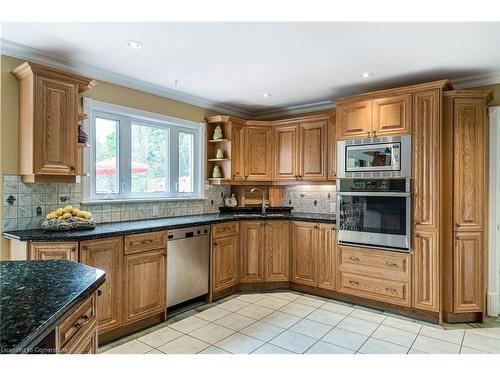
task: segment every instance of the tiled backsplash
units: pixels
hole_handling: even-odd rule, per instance
[[[18,176],[4,176],[3,185],[3,231],[9,230],[38,228],[41,222],[47,213],[55,209],[69,204],[75,207],[90,211],[98,223],[124,221],[154,218],[178,216],[218,212],[218,207],[223,205],[223,197],[229,194],[230,186],[205,185],[205,195],[208,199],[187,201],[165,201],[153,202],[90,204],[81,204],[82,198],[82,184],[66,184],[44,183],[24,184]],[[9,195],[14,198],[13,204],[8,203]],[[41,214],[37,215],[37,208],[41,208]],[[153,215],[157,207],[158,215]]]
[[[336,212],[336,187],[333,185],[307,185],[285,186],[282,192],[280,205],[285,206],[294,206],[294,212],[300,212],[319,213],[332,214]]]

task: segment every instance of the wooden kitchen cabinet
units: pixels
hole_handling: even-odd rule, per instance
[[[327,139],[328,139],[327,143],[328,165],[328,179],[333,181],[336,179],[337,155],[336,156],[337,148],[337,136],[336,115],[336,111],[334,110],[329,113],[328,126]]]
[[[318,263],[317,281],[318,287],[325,289],[335,290],[336,251],[336,227],[332,224],[320,224],[319,229]]]
[[[368,138],[371,134],[372,126],[372,115],[373,105],[372,100],[364,100],[362,101],[342,103],[337,103],[336,111],[337,111],[337,122],[338,139]]]
[[[19,172],[25,182],[75,182],[78,171],[78,130],[79,94],[92,88],[96,83],[91,79],[59,71],[36,64],[26,62],[15,68],[12,72],[19,81],[19,124],[20,128],[19,137]]]
[[[123,318],[122,313],[123,300],[122,296],[123,290],[123,237],[110,237],[101,239],[89,240],[80,242],[80,262],[102,270],[106,272],[106,280],[99,288],[97,300],[97,316],[99,323],[99,334],[109,331],[122,325]]]
[[[415,232],[414,237],[413,268],[413,290],[412,307],[425,310],[436,312],[440,310],[440,282],[439,251],[438,247],[437,234],[432,232]]]
[[[235,235],[234,235],[213,239],[212,248],[212,290],[214,294],[237,284],[239,279],[238,267],[239,263],[239,236]]]
[[[274,160],[274,180],[297,180],[299,176],[299,125],[286,125],[284,126],[280,126],[274,127],[274,143],[275,141],[274,151],[275,155]]]
[[[262,221],[242,221],[240,224],[240,237],[241,241],[240,246],[240,283],[251,282],[260,282],[265,281],[265,263],[266,241],[265,235],[266,229],[266,222]]]
[[[143,252],[126,255],[124,259],[124,319],[126,323],[133,322],[156,314],[166,310],[166,271],[167,251],[166,247],[162,249],[148,250]]]
[[[231,125],[231,134],[232,138],[231,151],[231,165],[232,175],[231,179],[234,181],[244,181],[245,177],[245,172],[244,168],[245,166],[244,143],[244,135],[243,124],[234,122]]]
[[[299,178],[305,180],[312,181],[327,180],[327,123],[326,119],[321,121],[317,121],[302,123],[300,125],[300,137],[299,174]]]
[[[78,262],[78,242],[33,242],[29,244],[29,260],[69,260],[74,262]]]
[[[245,181],[271,181],[273,177],[272,168],[272,126],[247,126],[244,128],[245,158]]]
[[[484,244],[482,232],[475,232],[466,231],[455,233],[454,245],[453,264],[454,296],[454,313],[474,312],[478,312],[483,310],[485,296],[484,289]]]
[[[412,94],[404,94],[375,99],[373,101],[373,122],[372,126],[373,136],[378,137],[403,134],[409,134],[411,130],[412,115],[411,111],[412,103]]]
[[[292,225],[291,243],[292,252],[291,256],[292,260],[291,269],[291,281],[300,284],[315,286],[317,285],[317,272],[318,250],[318,244],[319,238],[317,229],[319,228],[318,224],[306,222],[293,222]]]
[[[266,224],[266,231],[265,262],[265,281],[289,281],[289,256],[290,250],[289,225],[289,221],[268,221]]]

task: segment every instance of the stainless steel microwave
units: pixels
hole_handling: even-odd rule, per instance
[[[404,136],[392,136],[372,138],[337,141],[337,178],[411,178],[411,135]]]

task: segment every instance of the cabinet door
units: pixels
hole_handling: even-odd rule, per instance
[[[301,284],[316,286],[317,284],[317,256],[318,238],[317,225],[313,223],[299,222],[293,222],[292,227],[292,256],[291,281]]]
[[[272,180],[272,128],[267,126],[245,127],[245,179],[248,181],[268,181]]]
[[[436,234],[432,233],[416,232],[414,236],[413,283],[413,299],[412,307],[432,311],[439,311],[440,307],[439,258]]]
[[[454,98],[454,224],[455,230],[483,231],[485,178],[485,164],[484,160],[485,148],[486,107],[484,99],[460,98]]]
[[[327,121],[317,121],[315,122],[302,123],[300,126],[300,162],[299,175],[300,179],[309,180],[327,180],[327,138],[326,134],[327,130]]]
[[[166,259],[167,251],[163,249],[125,255],[124,266],[124,282],[125,320],[127,323],[142,319],[160,312],[164,311],[166,306]]]
[[[270,221],[266,223],[266,244],[265,248],[266,264],[266,281],[289,281],[289,221]]]
[[[231,165],[232,181],[243,181],[245,176],[244,165],[244,142],[243,140],[244,136],[243,127],[241,124],[231,123]]]
[[[335,290],[335,276],[336,242],[336,229],[334,225],[320,224],[319,233],[318,260],[318,287],[328,289]]]
[[[77,143],[78,104],[77,100],[78,96],[77,85],[36,75],[35,80],[35,89],[34,98],[35,102],[34,121],[34,132],[33,165],[35,174],[76,175]]]
[[[411,130],[411,118],[412,94],[406,94],[404,95],[399,95],[383,98],[373,100],[373,136],[379,137],[389,135],[409,134]]]
[[[337,121],[338,139],[367,138],[369,137],[372,129],[372,100],[364,101],[352,103],[343,103],[338,105],[336,109],[337,113]]]
[[[70,260],[74,262],[78,262],[78,242],[59,242],[51,243],[45,242],[41,243],[33,242],[30,245],[30,249],[29,260]]]
[[[122,282],[123,260],[123,237],[112,237],[108,238],[84,241],[80,242],[80,262],[102,270],[106,272],[106,280],[99,288],[97,303],[97,316],[99,323],[99,332],[100,334],[122,325],[122,318],[123,304],[122,297],[123,291]]]
[[[454,312],[458,313],[482,311],[484,298],[485,298],[483,289],[484,279],[484,244],[482,232],[463,232],[459,233],[455,233],[455,241],[453,261],[454,275]]]
[[[264,265],[265,257],[265,222],[257,221],[240,222],[240,282],[259,282],[265,280]]]
[[[327,144],[328,162],[328,180],[336,180],[336,161],[337,142],[336,115],[336,111],[334,111],[330,114],[329,119],[327,136],[328,140]]]
[[[215,293],[235,285],[238,283],[238,270],[239,236],[227,236],[229,237],[218,238],[213,241],[212,254],[212,291]]]
[[[298,169],[298,154],[299,149],[298,145],[299,139],[299,129],[297,125],[291,125],[289,126],[279,126],[274,128],[274,140],[275,144],[274,149],[275,156],[274,161],[274,180],[296,180],[299,174]]]
[[[433,231],[438,231],[438,213],[440,145],[439,141],[440,137],[439,129],[440,115],[440,89],[414,93],[414,110],[412,170],[414,179],[413,210],[414,222],[416,230]]]

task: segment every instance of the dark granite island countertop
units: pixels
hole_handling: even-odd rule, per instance
[[[84,230],[61,232],[52,232],[40,229],[11,231],[3,232],[3,237],[21,241],[44,241],[48,242],[57,241],[79,241],[107,237],[150,232],[160,230],[166,230],[192,226],[205,225],[238,220],[291,220],[335,224],[336,220],[334,214],[304,213],[276,213],[270,212],[265,214],[243,212],[239,213],[218,213],[164,218],[143,220],[98,224],[96,228],[92,230]]]
[[[81,264],[62,260],[46,260],[42,261],[0,261],[0,353],[22,353],[30,351],[42,340],[65,318],[66,314],[84,300],[100,286],[105,281],[105,273],[101,270]]]

